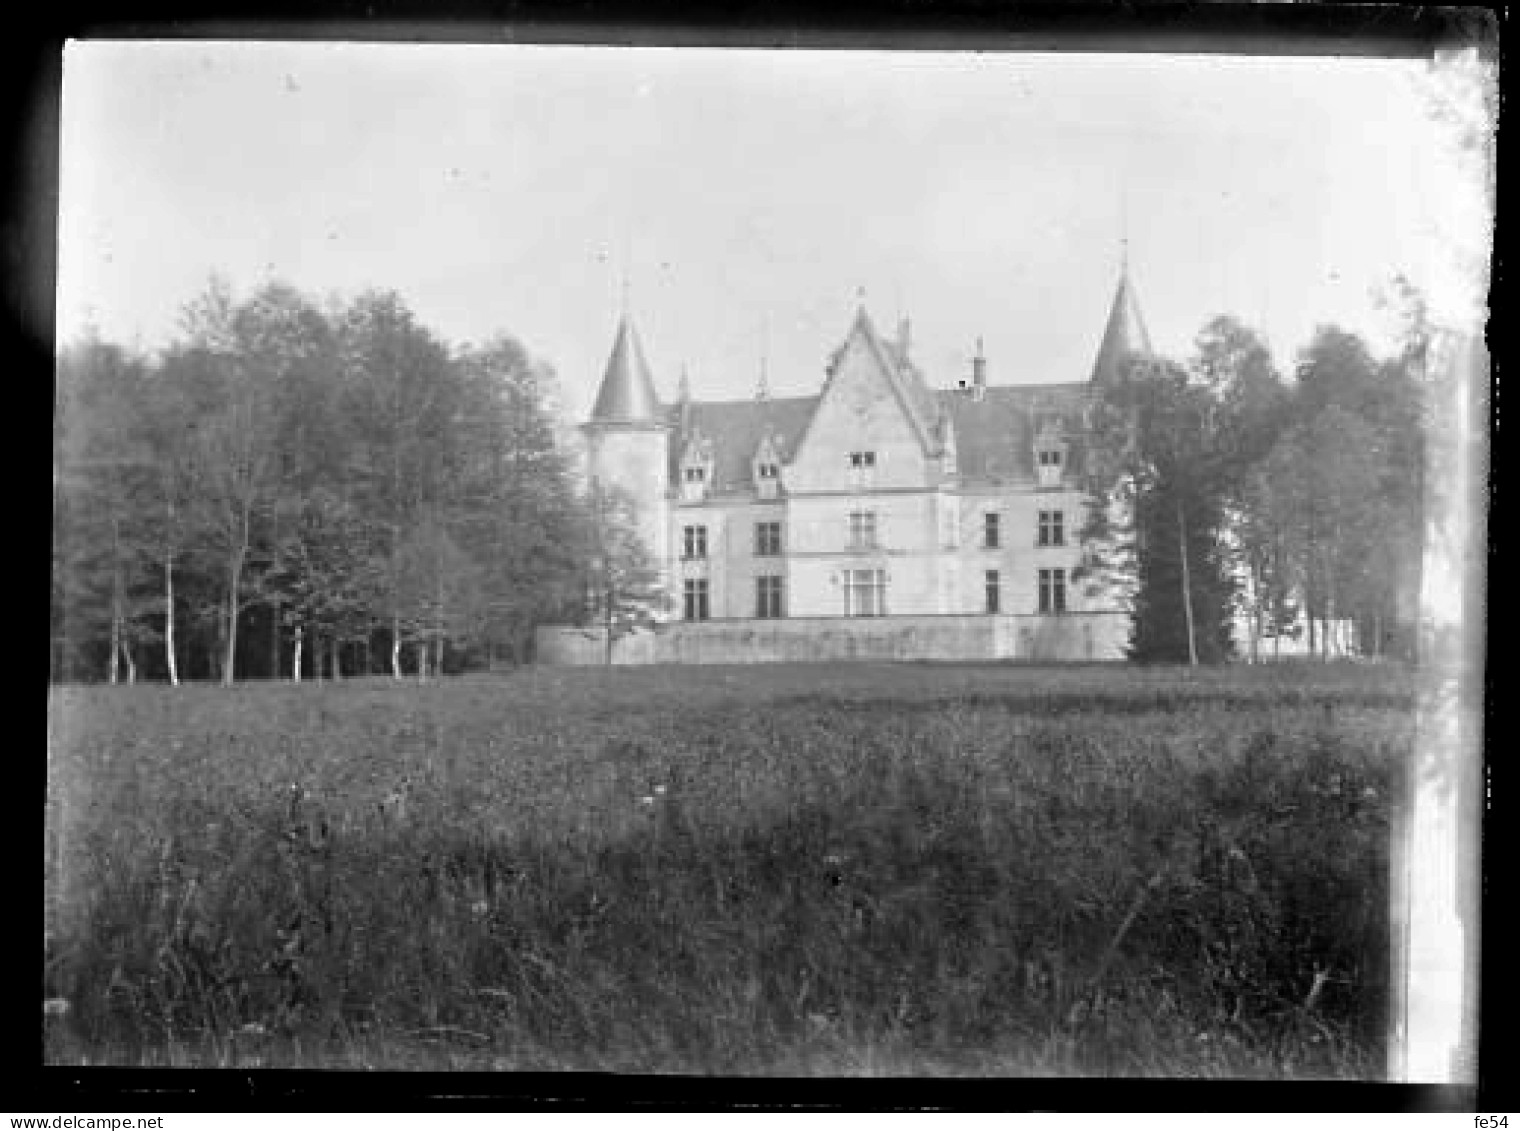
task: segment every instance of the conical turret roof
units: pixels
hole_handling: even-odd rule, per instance
[[[1153,350],[1127,270],[1121,274],[1092,373],[1092,382],[1097,383],[1111,382],[1119,378],[1121,364],[1132,355],[1149,355]]]
[[[639,339],[630,317],[626,313],[621,320],[590,419],[591,423],[610,424],[664,424],[663,413]]]

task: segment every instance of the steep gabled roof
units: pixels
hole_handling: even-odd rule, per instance
[[[934,426],[938,415],[934,391],[929,388],[921,373],[899,348],[888,342],[878,334],[865,308],[861,305],[843,342],[832,352],[827,370],[828,374],[820,398],[826,395],[835,378],[841,358],[857,336],[863,341],[885,375],[926,455],[938,455]],[[805,429],[799,442],[806,438]]]
[[[901,385],[910,409],[923,433],[930,441],[928,447],[931,455],[938,452],[935,426],[939,416],[939,407],[934,390],[930,388],[922,372],[909,356],[905,347],[896,342],[878,338],[879,343]]]
[[[679,461],[690,433],[699,432],[711,442],[715,463],[710,489],[715,493],[750,489],[753,485],[752,462],[764,436],[771,435],[784,461],[795,454],[798,442],[819,401],[818,396],[715,402],[688,402],[683,425],[678,414],[671,414],[671,423],[681,429],[672,446],[671,483],[679,483]]]
[[[1152,351],[1151,344],[1127,270],[1121,274],[1090,379],[1096,384],[1104,384],[1118,379],[1123,362],[1135,355],[1149,355]]]
[[[988,386],[978,401],[966,390],[938,390],[938,402],[953,423],[956,437],[956,468],[963,480],[1034,477],[1034,443],[1041,419],[1048,418],[1059,420],[1067,446],[1071,470],[1080,468],[1081,415],[1089,390],[1084,383],[1052,385]]]
[[[665,411],[661,405],[636,331],[629,316],[625,314],[620,322],[612,350],[590,418],[592,424],[659,424],[665,421]]]

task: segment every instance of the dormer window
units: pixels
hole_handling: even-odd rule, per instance
[[[865,469],[874,468],[876,456],[874,451],[855,451],[849,455],[851,469]]]
[[[758,496],[762,499],[777,499],[780,490],[781,466],[784,452],[778,437],[768,429],[761,439],[752,457],[752,467],[753,479]]]
[[[763,499],[773,499],[777,497],[779,486],[779,464],[773,460],[761,459],[754,464],[754,471],[758,496]]]
[[[1065,452],[1063,443],[1052,439],[1043,439],[1036,450],[1036,477],[1038,486],[1045,488],[1052,488],[1060,485],[1064,472]]]
[[[680,463],[680,487],[682,500],[690,502],[703,500],[713,477],[713,451],[711,442],[699,434],[693,434],[684,449]]]

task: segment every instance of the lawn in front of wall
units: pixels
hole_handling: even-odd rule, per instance
[[[843,664],[539,670],[429,682],[55,689],[50,710],[45,1043],[48,1062],[776,1073],[983,1073],[1382,1077],[1387,1006],[1389,797],[1412,740],[1413,677],[1401,668],[1318,665],[1179,669],[1089,666]]]

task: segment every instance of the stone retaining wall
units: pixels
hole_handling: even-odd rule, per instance
[[[818,618],[754,619],[672,623],[637,632],[614,642],[614,664],[794,662],[842,660],[935,660],[1022,659],[1040,661],[1120,660],[1128,639],[1129,618],[1119,613],[1073,613],[1056,616],[994,615],[897,616],[882,618]],[[605,638],[601,627],[543,626],[536,633],[537,662],[554,665],[585,665],[605,663]]]

